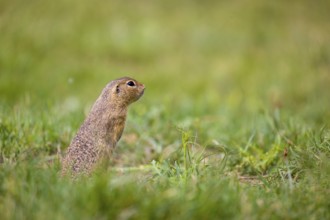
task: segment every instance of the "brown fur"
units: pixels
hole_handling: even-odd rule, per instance
[[[74,138],[73,139],[62,162],[62,175],[71,174],[73,177],[79,174],[88,175],[92,173],[100,162],[109,160],[109,157],[114,149],[122,134],[124,129],[128,106],[139,99],[143,95],[144,89],[144,85],[129,77],[123,77],[108,83],[94,104],[90,112]],[[127,82],[134,81],[135,86],[129,86]]]

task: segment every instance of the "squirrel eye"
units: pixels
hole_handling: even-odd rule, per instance
[[[129,81],[128,80],[127,85],[132,87],[136,85],[135,84],[133,81]]]

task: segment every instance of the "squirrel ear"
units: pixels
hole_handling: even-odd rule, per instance
[[[119,85],[117,85],[116,88],[116,93],[119,93],[120,92]]]

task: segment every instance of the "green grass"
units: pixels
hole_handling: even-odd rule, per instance
[[[330,98],[330,14],[330,4],[326,1],[311,2],[307,1],[177,1],[39,1],[5,0],[0,2],[0,219],[330,219]],[[97,173],[90,178],[74,182],[59,178],[59,155],[63,154],[92,104],[106,83],[124,75],[132,76],[145,84],[147,88],[143,98],[131,106],[125,132],[118,145],[109,169]]]

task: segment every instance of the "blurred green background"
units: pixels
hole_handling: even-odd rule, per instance
[[[83,105],[93,102],[107,82],[115,78],[126,75],[131,76],[146,84],[147,92],[141,104],[149,107],[163,105],[170,111],[179,111],[185,116],[187,110],[200,114],[217,113],[224,109],[232,111],[253,111],[278,107],[287,109],[294,114],[306,113],[308,117],[322,124],[329,118],[330,48],[329,1],[263,1],[259,0],[247,1],[124,1],[37,1],[3,0],[0,4],[0,90],[1,104],[16,105],[27,99],[34,103],[56,102],[63,103],[68,97]]]

